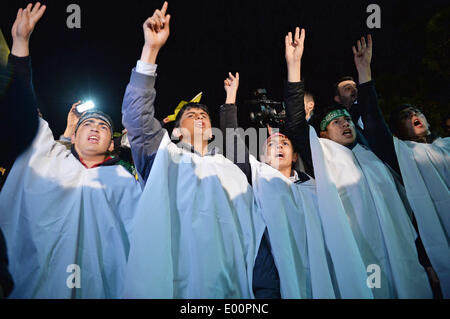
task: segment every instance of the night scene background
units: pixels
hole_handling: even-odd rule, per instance
[[[450,5],[448,1],[319,1],[288,0],[268,1],[194,1],[169,1],[168,13],[172,15],[170,38],[158,55],[156,117],[161,120],[171,113],[181,100],[189,100],[202,90],[202,103],[208,105],[212,114],[213,125],[218,126],[218,109],[225,99],[223,83],[228,71],[240,73],[240,84],[237,101],[240,125],[246,129],[249,125],[249,108],[245,101],[253,98],[253,92],[258,88],[265,88],[270,99],[281,101],[286,73],[284,57],[284,35],[298,26],[306,29],[305,50],[302,61],[302,75],[307,89],[316,96],[316,106],[327,106],[333,103],[333,84],[340,76],[351,75],[357,79],[351,48],[361,36],[371,33],[374,41],[372,64],[372,71],[383,112],[387,115],[392,108],[403,102],[409,102],[423,108],[433,131],[442,134],[442,124],[449,111],[449,93]],[[60,0],[40,2],[48,7],[31,36],[30,50],[32,59],[34,84],[40,110],[57,137],[64,132],[68,110],[78,100],[94,100],[98,107],[112,116],[117,131],[121,131],[121,104],[130,73],[139,58],[144,41],[142,27],[144,20],[162,6],[163,1],[101,1]],[[10,48],[12,44],[10,31],[18,9],[26,7],[28,1],[8,1],[0,5],[0,27]],[[81,29],[69,29],[65,23],[69,15],[65,10],[73,2],[81,7]],[[366,23],[369,14],[366,9],[371,2],[381,7],[381,29],[369,29]]]

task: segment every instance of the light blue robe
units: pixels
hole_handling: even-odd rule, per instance
[[[245,176],[239,168],[220,154],[202,157],[177,146],[171,142],[166,131],[160,145],[138,207],[136,225],[131,240],[131,247],[127,271],[124,298],[253,298],[252,283],[253,266],[260,240],[264,231],[264,225],[260,217],[255,214],[253,192]]]
[[[115,165],[87,169],[62,145],[55,141],[46,121],[40,120],[39,131],[31,147],[17,159],[0,194],[0,226],[5,234],[10,264],[9,268],[15,283],[14,289],[9,298],[117,298],[121,296],[129,247],[128,235],[133,225],[135,207],[142,190],[134,177],[121,166]],[[76,273],[73,265],[80,266]]]
[[[260,211],[268,230],[272,253],[280,276],[281,297],[290,299],[297,298],[335,298],[332,275],[332,264],[325,245],[321,222],[318,213],[318,205],[314,179],[301,184],[297,184],[292,182],[275,169],[258,161],[251,155],[250,160],[252,168],[252,185],[254,190],[257,207]]]
[[[394,137],[394,143],[408,199],[413,209],[424,246],[431,263],[439,278],[444,298],[450,298],[450,193],[449,189],[450,181],[450,138],[438,139],[431,144],[419,143],[408,141],[402,141]]]
[[[394,181],[387,167],[370,151],[358,144],[351,150],[346,147],[327,139],[319,138],[310,127],[310,139],[319,200],[319,210],[324,209],[331,199],[340,216],[344,212],[347,218],[348,226],[340,225],[344,228],[350,228],[364,265],[368,271],[366,284],[370,287],[374,298],[431,298],[432,294],[425,271],[419,263],[415,245],[416,233],[398,192]],[[372,279],[369,275],[374,266],[380,269],[379,287],[369,285]],[[324,232],[337,234],[342,230],[333,226]],[[321,214],[323,223],[327,217]]]

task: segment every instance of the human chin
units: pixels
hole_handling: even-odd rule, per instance
[[[425,136],[427,134],[428,130],[426,126],[423,126],[419,127],[413,127],[414,135],[420,137]]]

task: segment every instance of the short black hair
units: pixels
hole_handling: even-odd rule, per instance
[[[418,110],[422,113],[423,113],[422,109],[414,105],[407,103],[396,106],[392,111],[391,111],[389,119],[389,125],[390,129],[393,134],[398,136],[399,132],[399,121],[400,117],[399,116],[401,112],[405,109],[409,108],[413,108]]]
[[[207,106],[206,105],[194,102],[190,102],[186,104],[181,108],[176,117],[174,125],[174,128],[178,128],[180,126],[181,120],[183,114],[190,109],[195,108],[201,109],[207,113],[209,118],[211,119],[211,117]]]
[[[341,105],[333,105],[321,108],[314,113],[311,117],[309,121],[309,124],[315,129],[318,136],[319,136],[321,131],[320,129],[320,125],[322,121],[323,118],[329,113],[335,110],[345,110],[348,112],[347,108]]]
[[[333,86],[335,96],[339,96],[340,95],[339,92],[338,87],[341,82],[346,81],[352,81],[356,83],[353,77],[351,76],[343,76],[336,81]]]

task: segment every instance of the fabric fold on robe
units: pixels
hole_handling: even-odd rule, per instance
[[[450,298],[450,193],[449,189],[450,181],[450,138],[438,139],[431,144],[420,143],[399,140],[394,136],[394,144],[405,186],[407,196],[415,215],[421,236],[423,242],[432,265],[439,278],[444,298]]]
[[[293,183],[282,175],[278,170],[258,161],[251,155],[250,160],[252,168],[252,184],[258,209],[261,213],[268,230],[272,251],[280,278],[280,285],[282,298],[293,299],[318,298],[335,299],[332,275],[332,266],[325,243],[318,211],[317,196],[313,179],[301,184]]]
[[[10,298],[118,298],[122,295],[125,270],[129,249],[129,234],[133,226],[135,208],[142,189],[132,175],[121,166],[108,166],[86,169],[63,145],[56,142],[47,122],[41,119],[38,133],[29,149],[16,160],[0,195],[0,224],[6,239],[10,264],[9,268],[15,282],[15,286]],[[79,288],[71,288],[77,283],[81,284]]]
[[[315,170],[319,201],[319,206],[326,206],[330,197],[337,201],[337,205],[340,214],[345,213],[347,221],[346,230],[349,226],[364,266],[367,270],[367,283],[371,290],[374,298],[431,298],[432,294],[425,271],[419,263],[415,243],[417,235],[395,186],[395,182],[386,166],[370,151],[358,144],[351,150],[333,141],[317,137],[314,130],[310,127],[310,139]],[[376,267],[381,271],[379,288],[369,285],[370,281],[375,280],[370,271]],[[339,229],[331,231],[338,233]]]
[[[202,157],[177,146],[170,140],[166,132],[160,145],[138,206],[136,224],[131,240],[131,249],[127,269],[124,298],[253,298],[252,285],[252,277],[254,262],[264,228],[263,220],[255,213],[253,193],[245,176],[238,167],[220,154]]]

